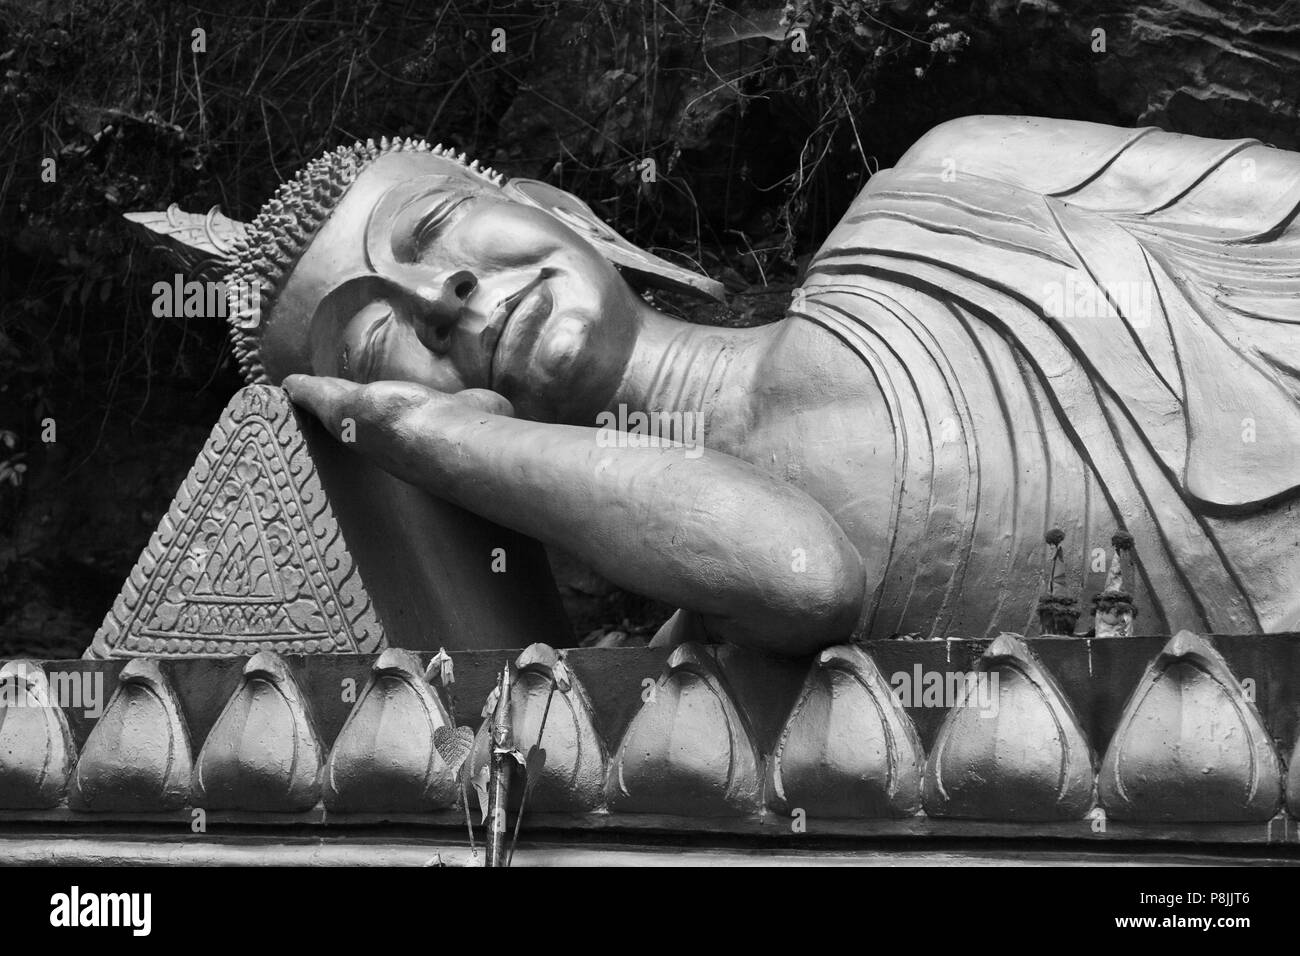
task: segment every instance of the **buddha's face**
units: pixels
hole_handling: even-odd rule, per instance
[[[302,370],[364,382],[400,379],[444,391],[489,387],[508,398],[521,416],[550,421],[584,421],[614,393],[630,354],[640,313],[647,307],[613,267],[578,231],[546,212],[517,201],[430,154],[397,153],[381,157],[359,176],[296,266],[276,304],[263,344],[263,358],[274,381]]]

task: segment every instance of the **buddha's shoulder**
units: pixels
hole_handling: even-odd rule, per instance
[[[780,399],[783,407],[815,408],[833,404],[866,403],[874,407],[878,404],[879,389],[872,374],[860,357],[837,336],[816,323],[793,315],[780,321],[774,328],[754,379],[756,393]]]
[[[779,322],[769,348],[752,381],[751,414],[733,448],[732,453],[803,487],[845,525],[860,545],[866,540],[852,530],[874,510],[862,505],[863,489],[891,489],[896,476],[896,446],[890,410],[872,373],[855,352],[833,334],[809,320],[795,317]]]
[[[1125,209],[1123,187],[1132,180],[1163,183],[1191,169],[1195,174],[1188,185],[1238,151],[1254,146],[1258,163],[1286,165],[1297,158],[1295,153],[1267,148],[1250,139],[1224,140],[1163,131],[1155,127],[1122,127],[1084,121],[1025,116],[977,115],[954,119],[938,125],[918,139],[893,168],[894,177],[884,177],[884,188],[907,190],[910,175],[938,172],[947,189],[960,191],[972,178],[981,178],[1047,195],[1074,195],[1086,183],[1095,192],[1099,184],[1116,193],[1091,208]],[[874,176],[863,193],[872,193]]]
[[[1134,133],[1133,129],[1085,121],[1033,116],[980,114],[956,118],[939,124],[920,137],[906,153],[898,165],[904,165],[920,157],[942,153],[962,152],[1004,148],[1008,144],[1029,140],[1064,138],[1076,143],[1094,140],[1108,140]]]

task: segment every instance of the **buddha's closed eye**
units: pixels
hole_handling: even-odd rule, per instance
[[[462,216],[469,201],[475,198],[471,193],[450,193],[439,197],[418,219],[413,234],[413,247],[417,258],[422,256],[447,228]]]

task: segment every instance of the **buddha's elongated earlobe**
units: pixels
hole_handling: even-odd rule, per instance
[[[722,284],[701,274],[682,268],[649,253],[629,242],[604,223],[584,202],[566,191],[539,181],[526,179],[512,179],[503,187],[507,197],[543,210],[568,226],[592,244],[610,261],[644,285],[681,292],[725,302],[725,291]]]

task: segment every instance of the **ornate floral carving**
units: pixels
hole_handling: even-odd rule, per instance
[[[675,648],[659,681],[643,691],[643,705],[627,729],[610,766],[607,792],[611,808],[621,812],[669,813],[696,816],[738,816],[760,810],[759,757],[746,723],[710,653],[699,645],[687,643]]]
[[[455,726],[440,698],[425,681],[419,657],[411,651],[389,648],[376,659],[369,680],[339,733],[327,762],[324,783],[324,803],[329,810],[351,812],[419,812],[454,806],[459,792],[456,775],[447,767],[435,748],[435,735],[439,728]]]
[[[1152,662],[1130,696],[1101,766],[1100,783],[1101,802],[1110,816],[1136,821],[1233,822],[1262,821],[1273,818],[1282,800],[1280,761],[1259,713],[1217,651],[1204,638],[1184,630],[1171,639]]]
[[[160,811],[184,807],[190,791],[192,760],[188,731],[171,686],[154,659],[134,658],[120,672],[116,691],[88,737],[76,767],[71,804],[74,808],[99,811]]]
[[[319,777],[323,760],[322,749],[304,699],[284,660],[273,652],[261,651],[246,663],[241,684],[224,707],[201,749],[194,775],[194,805],[206,809],[269,811],[306,811],[317,804],[320,793]]]
[[[263,649],[295,654],[374,651],[383,645],[382,630],[319,481],[294,414],[283,391],[265,386],[243,388],[227,407],[94,638],[90,656],[253,654]]]
[[[921,780],[925,757],[917,731],[871,658],[857,646],[845,645],[824,650],[815,661],[783,729],[769,767],[769,807],[787,815],[800,808],[811,817],[856,818],[912,815],[921,807]]]
[[[934,816],[1016,821],[1082,819],[1095,803],[1095,766],[1091,748],[1066,697],[1051,674],[1042,667],[1024,642],[1014,635],[1002,634],[992,642],[977,665],[975,676],[979,698],[951,707],[931,749],[924,779],[925,811]]]
[[[67,781],[75,759],[75,748],[63,712],[52,697],[50,685],[44,670],[34,661],[13,660],[0,667],[0,809],[40,809],[59,806],[65,797]]]
[[[512,737],[515,745],[523,754],[539,743],[545,753],[543,769],[528,798],[528,807],[536,811],[588,811],[603,806],[606,757],[604,746],[595,728],[590,702],[580,682],[552,647],[539,643],[527,647],[516,660],[511,696]],[[482,775],[490,752],[489,721],[485,721],[477,734],[472,758],[474,771]],[[511,798],[516,804],[523,787],[516,787]],[[546,721],[544,732],[539,740],[544,713]],[[552,696],[551,692],[553,678],[557,686]]]

